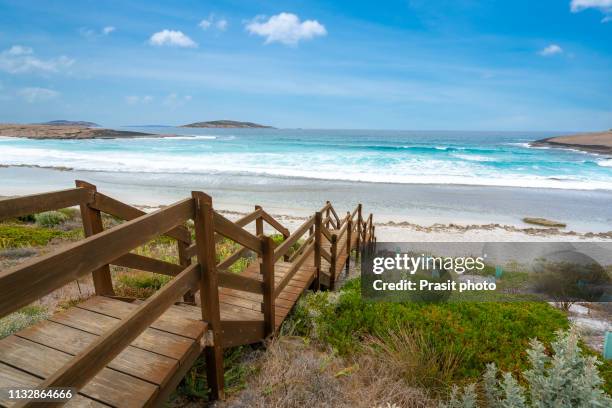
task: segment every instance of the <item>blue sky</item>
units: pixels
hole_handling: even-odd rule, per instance
[[[612,0],[502,1],[449,0],[359,1],[78,1],[0,1],[0,122],[34,122],[56,119],[91,120],[107,126],[147,124],[181,124],[203,120],[225,119],[246,120],[282,127],[327,128],[495,130],[598,130],[612,127]]]

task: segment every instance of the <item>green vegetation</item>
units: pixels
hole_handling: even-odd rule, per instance
[[[52,228],[38,227],[29,225],[11,224],[0,224],[0,249],[19,248],[33,246],[45,246],[52,240],[58,238],[58,239],[73,240],[80,238],[83,234],[81,229],[77,229],[69,231],[64,231]]]
[[[502,373],[500,380],[496,363],[488,364],[483,379],[483,384],[486,406],[493,408],[514,408],[567,406],[576,407],[599,407],[612,406],[612,400],[601,388],[603,381],[597,371],[598,362],[594,357],[584,356],[579,347],[578,337],[575,331],[558,333],[558,337],[551,345],[552,352],[549,356],[544,344],[533,338],[527,351],[530,368],[519,375],[525,386],[521,385],[511,373]],[[461,393],[458,387],[454,387],[449,402],[442,407],[453,408],[477,408],[476,384],[469,384]]]
[[[252,351],[252,346],[241,346],[224,350],[224,382],[226,394],[232,394],[245,388],[248,376],[254,373],[254,367],[245,363],[245,359],[249,352]],[[207,399],[210,390],[207,383],[206,374],[205,358],[201,355],[197,360],[178,387],[173,398],[174,400],[179,399],[198,400]]]
[[[65,214],[59,211],[48,211],[42,213],[36,214],[35,217],[36,224],[42,227],[54,227],[61,224],[69,218]]]
[[[0,339],[6,337],[35,323],[48,317],[48,310],[42,306],[32,305],[23,308],[18,311],[0,319]]]
[[[407,367],[405,378],[421,378],[417,385],[440,391],[452,383],[464,383],[480,376],[488,363],[495,362],[502,370],[517,374],[528,367],[528,357],[525,351],[530,343],[530,339],[535,338],[548,345],[555,339],[555,331],[568,328],[569,324],[564,313],[543,302],[520,302],[498,303],[469,302],[455,303],[401,303],[369,302],[361,299],[359,278],[346,283],[339,293],[322,292],[308,294],[299,302],[291,318],[284,326],[285,330],[312,338],[322,344],[330,346],[342,356],[373,350],[376,354],[384,356],[389,365],[400,371]],[[602,362],[599,368],[604,379],[606,392],[612,392],[612,362]]]

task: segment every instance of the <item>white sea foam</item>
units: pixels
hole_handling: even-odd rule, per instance
[[[63,143],[58,148],[40,148],[31,146],[3,146],[0,152],[0,164],[51,166],[60,166],[83,170],[115,172],[218,174],[253,174],[276,177],[293,177],[332,180],[412,184],[452,184],[592,190],[597,189],[612,190],[612,179],[603,173],[597,177],[590,175],[561,176],[557,177],[509,170],[504,172],[486,168],[478,164],[485,156],[467,155],[472,160],[442,160],[426,155],[389,160],[380,155],[366,155],[362,152],[344,153],[340,159],[336,151],[314,153],[302,151],[276,153],[270,152],[216,152],[210,149],[178,154],[159,146],[137,151],[126,150],[92,151],[89,144],[80,144],[81,150],[65,149]],[[604,167],[612,167],[612,161],[605,160],[597,163]]]
[[[454,154],[451,156],[464,160],[478,162],[491,162],[496,161],[496,159],[491,157],[487,157],[482,155],[458,154]]]
[[[612,159],[608,159],[604,160],[596,161],[597,165],[604,167],[612,167]]]

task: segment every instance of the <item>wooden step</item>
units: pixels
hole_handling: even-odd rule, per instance
[[[201,351],[201,339],[207,329],[206,323],[194,318],[197,307],[189,307],[193,310],[173,306],[158,319],[81,389],[78,398],[71,401],[72,406],[100,406],[125,407],[148,406],[167,396],[169,389],[174,389],[186,371],[193,363]],[[18,385],[23,386],[37,385],[53,374],[92,343],[121,319],[126,317],[138,306],[106,297],[94,297],[66,311],[54,315],[49,318],[0,341],[0,388]],[[6,401],[0,401],[1,406],[11,405]]]

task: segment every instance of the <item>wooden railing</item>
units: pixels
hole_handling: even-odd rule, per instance
[[[147,213],[98,192],[94,185],[78,180],[74,189],[0,200],[0,220],[79,205],[86,238],[0,273],[0,317],[18,310],[68,283],[91,273],[96,295],[115,296],[109,264],[172,276],[169,282],[54,374],[43,382],[39,387],[70,387],[81,388],[182,296],[186,302],[195,302],[194,294],[199,291],[202,321],[211,335],[203,347],[206,358],[207,376],[213,399],[223,397],[222,347],[236,344],[235,335],[252,336],[253,342],[275,333],[275,300],[312,256],[315,273],[312,288],[318,290],[321,285],[321,273],[329,272],[329,287],[333,288],[337,273],[336,263],[344,250],[348,264],[351,250],[373,240],[374,228],[371,214],[364,222],[361,203],[341,220],[329,201],[292,233],[261,207],[233,222],[214,210],[211,197],[201,192],[192,192],[192,196],[151,213]],[[263,325],[256,321],[220,321],[219,287],[262,295]],[[131,251],[163,234],[177,241],[178,264],[136,254]],[[260,258],[261,280],[227,272],[229,266],[253,251]],[[215,244],[224,236],[243,247],[217,263]],[[281,261],[290,263],[288,271],[276,286],[274,277],[275,264]],[[102,220],[103,212],[126,221],[104,231]],[[283,241],[276,246],[271,237],[264,235],[264,222],[283,235]],[[185,223],[193,219],[195,243]],[[254,235],[243,228],[252,222],[256,222]],[[322,258],[330,264],[330,271],[323,271],[321,265]],[[35,401],[24,401],[20,406],[39,406]],[[326,239],[330,243],[329,252],[324,244]]]

